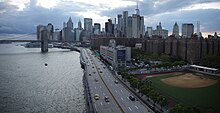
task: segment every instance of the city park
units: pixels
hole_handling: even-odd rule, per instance
[[[182,113],[195,113],[212,112],[210,113],[220,112],[220,104],[218,100],[220,100],[220,92],[219,88],[220,86],[219,77],[200,73],[186,70],[182,67],[187,64],[187,63],[177,58],[172,58],[164,54],[160,55],[152,54],[146,54],[137,49],[132,48],[132,58],[135,59],[133,63],[137,60],[137,64],[141,60],[146,63],[149,63],[149,60],[154,61],[161,61],[157,64],[144,65],[141,67],[137,67],[126,69],[119,69],[118,73],[124,81],[128,81],[133,89],[138,90],[138,92],[143,98],[143,96],[147,98],[147,101],[151,101],[153,106],[150,106],[154,109],[159,106],[161,107],[160,110],[163,111],[163,108],[167,109],[171,113],[181,112]],[[211,61],[216,57],[220,57],[217,55],[209,55],[202,59],[202,63],[209,62],[208,65],[214,66],[218,69],[219,64]],[[153,70],[154,68],[154,73],[142,74],[133,74],[129,72],[141,69],[146,68],[149,70]],[[172,67],[173,71],[165,71],[164,73],[158,72],[162,70],[160,69],[170,70]]]

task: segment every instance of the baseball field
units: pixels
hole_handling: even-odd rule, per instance
[[[174,74],[170,74],[162,76],[147,78],[152,82],[152,86],[161,93],[167,96],[176,102],[176,103],[180,103],[192,106],[198,107],[201,111],[206,112],[220,112],[220,79],[218,78],[200,74],[187,72],[186,73]]]

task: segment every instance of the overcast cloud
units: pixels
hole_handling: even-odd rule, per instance
[[[79,19],[83,22],[83,18],[93,18],[93,22],[98,22],[104,25],[104,22],[109,18],[115,17],[119,14],[126,10],[129,11],[129,15],[133,14],[136,7],[136,0],[82,0],[19,0],[0,0],[0,33],[36,33],[36,26],[40,24],[45,25],[51,23],[57,28],[61,29],[64,21],[67,21],[70,16],[74,23],[75,28]],[[168,29],[171,33],[174,22],[178,22],[180,28],[181,30],[181,24],[186,22],[194,24],[196,29],[196,22],[200,20],[201,28],[201,32],[207,33],[220,32],[220,28],[219,24],[220,20],[220,0],[157,0],[139,0],[139,8],[142,14],[145,18],[145,26],[152,26],[154,29],[158,23],[162,21],[162,27]]]

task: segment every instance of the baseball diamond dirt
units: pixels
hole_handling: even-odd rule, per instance
[[[163,79],[160,80],[166,84],[178,87],[187,88],[198,88],[210,86],[215,84],[219,81],[212,79],[201,76],[198,76],[191,73],[187,73],[179,76],[171,77]]]

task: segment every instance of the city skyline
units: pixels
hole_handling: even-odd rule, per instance
[[[110,18],[115,17],[116,19],[117,14],[122,14],[123,11],[128,11],[129,15],[134,14],[136,6],[136,0],[132,1],[121,0],[115,1],[107,1],[103,2],[98,0],[99,1],[86,1],[68,0],[70,1],[57,0],[50,2],[46,0],[31,0],[33,1],[25,0],[21,0],[16,2],[11,0],[7,1],[4,0],[0,2],[0,14],[2,15],[0,18],[0,33],[34,33],[37,25],[50,23],[54,24],[55,28],[62,29],[62,23],[72,16],[74,27],[77,27],[77,23],[79,19],[83,21],[83,18],[92,18],[94,23],[100,23],[102,28],[104,27],[104,23]],[[139,3],[140,15],[144,16],[145,31],[148,26],[155,28],[158,23],[162,22],[164,28],[169,30],[169,35],[172,34],[172,31],[174,23],[177,22],[180,28],[183,23],[193,23],[196,27],[196,22],[200,20],[200,27],[201,31],[206,38],[207,34],[214,34],[214,32],[220,32],[220,27],[218,26],[220,11],[219,7],[220,3],[218,0],[200,0],[192,1],[162,0],[164,1],[158,0],[155,1],[151,0],[148,1],[144,0],[140,0]]]

